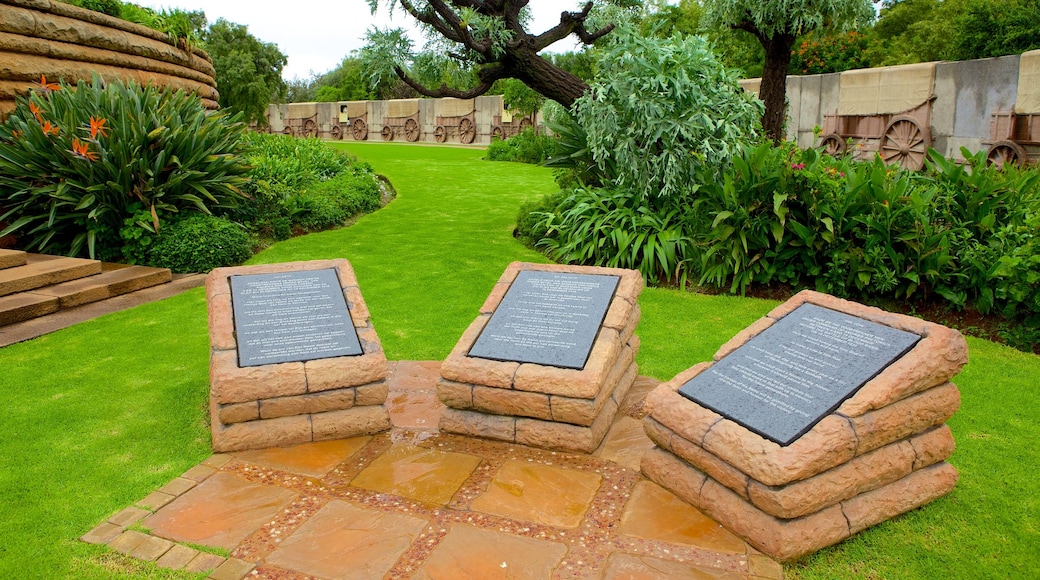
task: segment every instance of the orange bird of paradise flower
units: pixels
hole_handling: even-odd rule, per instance
[[[30,111],[34,115],[38,122],[43,122],[41,110],[35,103],[30,101],[29,106]]]
[[[91,117],[89,130],[91,139],[96,140],[99,135],[103,137],[107,136],[107,130],[104,125],[108,119]]]
[[[72,148],[71,152],[75,155],[89,161],[95,161],[98,157],[97,153],[90,151],[88,143],[81,141],[77,138],[74,138],[72,144]]]
[[[41,75],[40,86],[44,91],[53,91],[60,90],[60,85],[55,83],[48,83],[46,79],[45,75]]]
[[[47,121],[42,124],[41,129],[45,135],[58,135],[60,131],[58,125],[52,125],[50,121]]]

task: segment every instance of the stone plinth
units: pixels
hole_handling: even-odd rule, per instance
[[[447,406],[438,425],[442,431],[570,452],[591,453],[599,446],[638,373],[635,361],[640,339],[633,334],[641,316],[637,299],[643,288],[643,278],[637,271],[609,268],[537,264],[514,262],[507,268],[483,306],[479,315],[465,332],[441,367],[441,379],[438,384],[438,397]],[[619,281],[593,344],[583,369],[567,369],[539,364],[492,360],[468,356],[470,350],[521,270],[530,271],[617,276]]]
[[[210,400],[212,440],[214,451],[222,452],[290,445],[306,442],[346,438],[377,433],[390,429],[389,416],[384,404],[387,396],[387,362],[350,264],[347,260],[340,259],[214,269],[206,279],[211,353],[210,364]],[[304,271],[335,269],[363,351],[362,355],[246,367],[239,367],[230,282],[230,276]]]
[[[926,321],[873,308],[810,291],[803,291],[722,345],[714,358],[717,362],[805,302],[917,334],[921,340],[790,445],[783,447],[680,395],[677,389],[715,363],[699,363],[656,388],[645,400],[650,413],[644,420],[644,430],[658,447],[643,457],[641,468],[646,476],[700,509],[771,557],[787,562],[839,542],[864,529],[925,504],[951,491],[959,474],[946,460],[954,450],[953,436],[945,423],[959,407],[960,397],[956,386],[949,382],[969,360],[966,342],[957,331]]]

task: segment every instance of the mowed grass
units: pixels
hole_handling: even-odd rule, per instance
[[[110,515],[138,500],[208,456],[208,349],[204,294],[198,289],[167,300],[115,314],[0,351],[0,578],[189,578],[79,542],[77,538]],[[518,204],[553,189],[550,171],[538,167],[481,161],[478,150],[354,143],[345,146],[393,180],[400,198],[351,227],[282,242],[254,258],[254,263],[346,257],[353,264],[390,359],[443,359],[474,316],[504,267],[513,260],[546,261],[510,237]],[[962,408],[950,422],[959,446],[951,461],[962,473],[956,491],[933,504],[872,529],[785,570],[794,578],[1031,578],[1040,574],[1040,486],[1036,473],[1040,458],[1040,358],[982,340],[970,339],[971,363],[956,379],[963,397]],[[723,342],[775,306],[776,302],[647,288],[642,299],[640,373],[662,379],[710,357]]]

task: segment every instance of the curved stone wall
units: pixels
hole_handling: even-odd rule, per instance
[[[42,74],[51,82],[61,79],[70,84],[82,79],[89,80],[95,72],[108,79],[116,78],[191,92],[200,96],[207,107],[216,109],[218,96],[212,63],[206,53],[197,48],[187,51],[172,45],[163,33],[109,16],[52,0],[0,0],[0,120],[13,108],[15,97],[38,85]]]

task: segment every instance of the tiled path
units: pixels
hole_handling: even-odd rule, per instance
[[[695,579],[782,578],[781,567],[667,491],[643,478],[638,471],[639,454],[652,445],[640,429],[640,400],[654,382],[640,379],[602,447],[592,456],[569,455],[496,442],[436,434],[440,406],[434,391],[439,363],[431,362],[391,362],[389,405],[394,431],[376,436],[214,456],[92,530],[83,538],[168,567],[211,572],[210,577],[223,579],[254,578],[434,579],[551,578],[628,579]],[[228,559],[197,547],[219,548],[231,552]]]

